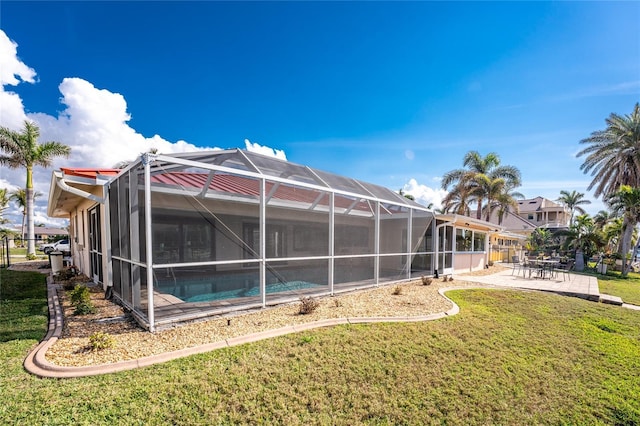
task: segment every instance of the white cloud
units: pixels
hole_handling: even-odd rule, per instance
[[[17,56],[17,44],[8,38],[4,32],[0,29],[0,125],[15,130],[19,129],[26,118],[22,101],[16,93],[9,91],[5,91],[5,85],[15,86],[22,82],[34,83],[36,74],[34,70],[23,63]]]
[[[139,133],[127,124],[130,119],[125,99],[121,94],[94,87],[91,83],[79,78],[65,78],[59,86],[62,95],[61,102],[67,107],[56,117],[45,114],[29,114],[29,117],[40,125],[42,141],[56,140],[71,146],[72,156],[63,163],[70,166],[85,167],[111,167],[121,161],[130,161],[152,148],[156,148],[159,153],[166,154],[191,151],[202,149],[184,141],[172,143],[157,135],[148,138]]]
[[[284,151],[276,149],[261,145],[257,143],[252,143],[249,139],[245,139],[245,146],[248,151],[254,152],[278,158],[286,161],[287,159]]]
[[[420,184],[412,177],[407,184],[404,185],[403,190],[405,194],[409,194],[415,197],[415,201],[426,206],[433,202],[433,209],[441,208],[443,197],[448,193],[444,190],[440,189],[434,189],[424,184]]]
[[[68,159],[60,158],[54,160],[51,168],[46,170],[39,167],[34,168],[34,188],[44,194],[36,200],[35,220],[49,225],[62,224],[59,220],[45,217],[52,170],[62,167],[110,168],[120,162],[134,160],[141,154],[154,147],[160,154],[167,154],[217,148],[201,148],[182,140],[170,142],[158,135],[146,137],[128,125],[130,117],[124,95],[97,88],[88,81],[78,78],[65,78],[59,86],[62,96],[60,101],[64,108],[57,117],[44,113],[26,113],[21,99],[17,93],[5,91],[5,85],[16,85],[22,82],[36,83],[36,72],[17,57],[17,43],[11,41],[1,29],[0,32],[0,125],[17,131],[22,130],[25,118],[34,121],[40,128],[40,142],[58,141],[71,147],[71,155]],[[0,169],[0,185],[12,189],[24,186],[25,170],[4,168]],[[287,160],[284,152],[245,141],[247,149]],[[21,222],[21,216],[6,214],[15,224]]]
[[[9,85],[15,86],[22,81],[32,83],[36,82],[35,81],[36,72],[21,61],[17,55],[17,48],[18,44],[8,38],[8,37],[4,32],[0,30],[0,63],[2,63],[2,67],[0,67],[0,83],[2,86]]]

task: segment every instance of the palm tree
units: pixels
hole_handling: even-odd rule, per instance
[[[591,190],[595,186],[594,196],[603,195],[607,196],[616,192],[621,185],[629,185],[633,187],[640,187],[640,104],[636,103],[634,110],[630,115],[621,116],[613,113],[606,119],[607,129],[593,132],[591,136],[580,141],[581,144],[590,144],[586,148],[577,153],[577,157],[587,155],[580,169],[587,173],[591,172],[593,179],[587,189]]]
[[[21,237],[24,244],[25,238],[25,234],[24,230],[25,226],[26,211],[27,201],[27,197],[25,189],[16,189],[10,192],[9,200],[14,201],[22,211],[23,217],[22,216]],[[42,193],[38,191],[34,191],[33,196],[34,203],[36,198],[42,195]]]
[[[500,157],[495,153],[490,153],[483,157],[476,151],[469,151],[463,159],[463,164],[466,169],[458,169],[445,173],[442,180],[442,188],[447,190],[451,187],[455,187],[466,188],[465,192],[469,193],[477,204],[476,217],[481,219],[484,201],[492,196],[486,191],[490,188],[487,184],[499,178],[504,179],[505,185],[514,188],[520,185],[520,172],[516,167],[510,166],[500,166]]]
[[[530,251],[537,251],[544,250],[550,243],[552,239],[553,235],[548,229],[544,228],[536,228],[529,236],[527,240],[527,246]]]
[[[489,222],[494,211],[498,208],[498,224],[501,224],[506,213],[512,209],[518,211],[518,204],[515,198],[525,198],[522,194],[514,190],[506,180],[502,178],[489,179],[486,175],[479,175],[475,178],[477,185],[472,191],[473,194],[481,194],[485,197],[487,202],[483,210],[485,216],[485,220]]]
[[[627,185],[621,185],[618,191],[608,197],[607,201],[613,211],[617,212],[622,214],[623,221],[622,228],[622,235],[619,253],[622,257],[622,276],[626,277],[628,273],[627,254],[630,251],[634,228],[640,221],[640,188]]]
[[[0,151],[4,152],[0,157],[0,164],[6,165],[12,168],[26,168],[26,184],[25,188],[26,194],[27,250],[27,257],[31,258],[35,256],[35,238],[33,222],[33,203],[34,199],[33,178],[33,166],[49,167],[54,157],[63,156],[68,157],[71,148],[59,142],[50,141],[41,144],[37,142],[40,135],[38,126],[33,122],[25,121],[24,128],[20,133],[0,126]]]
[[[592,204],[590,200],[584,199],[585,194],[575,191],[570,192],[565,190],[560,190],[560,196],[557,200],[569,209],[571,213],[570,218],[569,224],[573,223],[574,215],[576,211],[583,216],[586,212],[580,205]]]
[[[413,195],[405,193],[403,189],[402,188],[398,190],[399,195],[400,195],[412,201],[415,201],[415,197]]]
[[[564,244],[564,249],[573,248],[576,252],[576,270],[581,271],[584,269],[584,259],[590,257],[599,251],[604,245],[603,237],[601,233],[596,227],[592,219],[588,214],[577,216],[575,222],[571,224],[568,230],[557,231],[556,235],[566,237]]]
[[[469,192],[469,188],[459,185],[457,185],[451,189],[443,199],[442,202],[442,210],[448,213],[452,213],[469,216],[470,214],[470,202],[473,201]]]
[[[605,210],[600,210],[594,217],[593,219],[594,223],[598,229],[602,230],[611,220],[615,219],[614,215]]]
[[[497,215],[498,221],[498,225],[501,225],[504,218],[507,214],[512,210],[517,213],[519,209],[517,199],[523,199],[525,198],[523,194],[519,192],[507,187],[503,193],[498,196],[494,204],[494,208],[498,208]]]
[[[0,224],[8,222],[7,221],[7,219],[3,218],[3,214],[7,207],[9,202],[9,197],[6,195],[8,194],[6,189],[4,188],[0,188]]]

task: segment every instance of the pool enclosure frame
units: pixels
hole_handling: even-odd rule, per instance
[[[164,324],[216,314],[296,300],[303,296],[319,296],[434,274],[436,232],[434,216],[429,209],[386,188],[239,149],[170,155],[144,154],[109,182],[106,194],[104,228],[108,243],[106,280],[113,295],[132,311],[139,323],[151,331]]]

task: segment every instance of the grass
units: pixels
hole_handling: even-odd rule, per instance
[[[599,289],[600,293],[621,297],[624,302],[629,304],[640,305],[640,274],[630,271],[626,278],[622,278],[619,271],[609,271],[604,275],[594,272],[595,264],[590,262],[589,267],[592,268],[579,274],[595,276],[598,280]]]
[[[620,272],[609,272],[604,276],[598,276],[599,289],[601,293],[608,294],[621,297],[625,303],[640,305],[640,273],[629,272],[629,273],[626,279],[620,278]]]
[[[448,319],[423,323],[354,325],[309,331],[200,355],[142,369],[105,376],[63,380],[38,379],[24,372],[21,364],[28,349],[38,341],[34,334],[0,342],[3,367],[0,371],[0,424],[405,424],[640,424],[640,331],[640,316],[636,311],[543,293],[491,290],[462,290],[448,293],[461,306],[461,313]],[[38,277],[30,276],[38,290],[31,290],[25,285],[16,286],[43,308],[46,304]],[[45,333],[44,319],[40,320],[40,337]],[[7,280],[6,271],[0,271],[3,287]]]
[[[46,280],[43,274],[35,272],[19,272],[0,269],[0,343],[15,340],[38,340],[43,336],[47,322]]]
[[[27,247],[15,247],[9,249],[9,254],[11,259],[11,263],[24,262],[26,258],[27,252]],[[48,256],[41,252],[36,249],[36,258],[39,260],[48,260]]]

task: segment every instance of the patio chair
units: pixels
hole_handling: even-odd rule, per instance
[[[513,268],[512,273],[513,276],[516,271],[518,276],[521,271],[523,275],[523,278],[525,278],[528,272],[529,279],[530,278],[533,272],[537,268],[536,265],[526,258],[524,258],[524,259],[514,266],[514,270]]]
[[[524,262],[520,260],[518,256],[512,256],[512,261],[513,265],[512,272],[511,276],[512,275],[517,271],[518,275],[521,270],[522,270]]]
[[[566,264],[561,264],[557,265],[554,269],[557,277],[560,273],[562,273],[563,277],[563,281],[565,281],[565,277],[573,270],[575,262],[575,260],[571,259],[573,260],[569,260]]]

